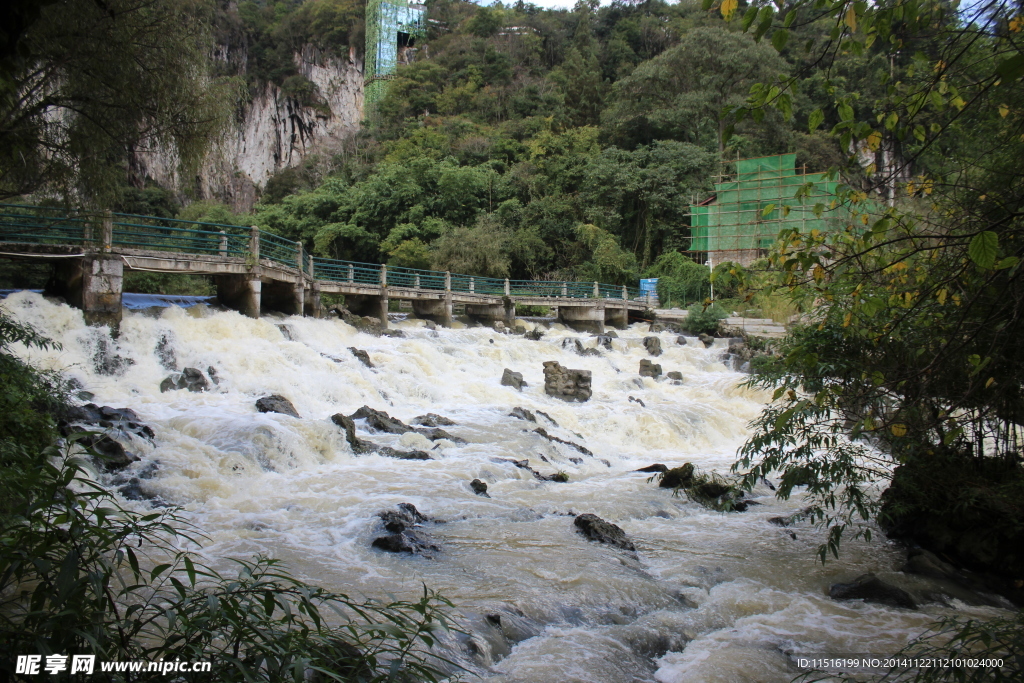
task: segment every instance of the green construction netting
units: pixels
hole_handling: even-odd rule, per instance
[[[715,199],[702,205],[691,205],[691,251],[768,250],[782,229],[797,227],[803,232],[816,229],[821,231],[832,230],[849,218],[849,212],[837,202],[835,193],[838,182],[826,179],[826,174],[796,171],[794,153],[775,156],[738,160],[735,179],[715,183]],[[797,191],[807,184],[810,193],[802,200],[794,198]],[[820,217],[814,214],[816,204],[823,204],[825,208]]]
[[[403,0],[368,0],[366,7],[366,49],[364,69],[364,104],[368,108],[381,99],[386,91],[388,80],[393,77],[400,60],[404,39],[408,45],[425,35],[425,6]]]

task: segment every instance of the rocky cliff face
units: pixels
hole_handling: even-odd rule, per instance
[[[197,177],[188,182],[179,178],[175,157],[161,149],[136,150],[132,172],[139,178],[150,178],[165,187],[183,189],[189,185],[194,199],[209,199],[227,203],[237,211],[250,210],[268,179],[280,169],[297,166],[310,154],[320,152],[330,153],[358,131],[363,112],[363,65],[352,50],[347,58],[328,56],[309,46],[293,56],[299,72],[317,88],[321,106],[304,106],[294,98],[286,96],[275,83],[264,84],[251,94],[251,99],[211,151]],[[216,54],[217,58],[233,65],[243,65],[246,56],[221,45]]]

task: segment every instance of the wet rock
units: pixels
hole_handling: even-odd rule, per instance
[[[526,384],[521,373],[512,371],[511,369],[505,368],[501,380],[501,385],[506,386],[510,386],[520,391],[522,390],[522,386],[526,385]]]
[[[95,397],[94,393],[87,391],[83,390],[76,393],[75,395],[79,400],[86,401],[92,401]]]
[[[671,371],[666,374],[668,379],[678,381],[682,381],[683,377],[682,373],[678,371]]]
[[[638,404],[642,407],[645,407],[645,403],[640,399],[636,398],[632,396],[628,396],[628,398],[629,402],[633,402]]]
[[[691,463],[686,463],[679,467],[666,470],[660,480],[659,485],[662,488],[677,488],[690,486],[692,484],[695,471],[695,466]]]
[[[654,322],[649,325],[649,332],[659,333],[666,330],[666,326],[663,324]]]
[[[417,450],[409,451],[399,451],[387,446],[378,446],[376,452],[382,456],[405,460],[432,460],[433,458],[426,452]]]
[[[162,366],[167,370],[176,371],[177,367],[176,357],[169,334],[164,333],[159,339],[156,345],[155,349],[158,360]]]
[[[598,335],[597,340],[598,344],[608,350],[613,350],[612,341],[612,337],[606,334],[604,335]]]
[[[383,511],[377,514],[389,534],[385,536],[379,537],[372,542],[372,546],[389,552],[431,555],[429,554],[441,550],[425,536],[415,529],[432,518],[422,514],[410,503],[399,503],[395,509]]]
[[[435,322],[430,320],[425,320],[424,323],[424,327],[429,330],[433,331],[437,329],[437,326]]]
[[[118,376],[122,374],[131,366],[135,364],[135,360],[120,355],[117,351],[116,344],[109,338],[101,336],[98,340],[93,359],[93,367],[98,374],[110,376]]]
[[[285,340],[293,341],[291,330],[289,326],[284,324],[279,324],[275,326],[278,328]]]
[[[645,358],[640,361],[639,368],[639,373],[641,377],[645,377],[658,378],[662,373],[662,368],[660,364],[656,364]]]
[[[428,414],[415,417],[412,421],[413,424],[429,427],[455,426],[457,423],[450,419],[434,413],[428,413]]]
[[[557,427],[559,426],[557,422],[550,415],[543,411],[537,410],[536,409],[535,414],[541,416],[544,418],[554,426]]]
[[[160,385],[161,394],[167,391],[187,389],[189,391],[198,393],[209,390],[209,383],[201,371],[195,368],[186,368],[180,373],[174,373],[163,380]]]
[[[439,428],[421,428],[413,430],[413,431],[424,436],[433,441],[444,439],[448,440],[454,443],[467,443],[465,439],[452,435],[444,430]]]
[[[509,333],[506,327],[502,321],[494,321],[493,328],[496,332],[504,334]]]
[[[371,361],[369,356],[367,352],[363,350],[353,347],[349,347],[349,351],[361,362],[368,368],[373,368],[375,367]]]
[[[524,337],[529,340],[535,341],[539,341],[543,337],[544,333],[541,329],[536,328],[524,333]]]
[[[516,418],[532,422],[537,422],[536,417],[532,411],[521,407],[515,407],[509,415]]]
[[[656,357],[662,355],[662,349],[660,340],[658,337],[651,336],[643,338],[643,344],[648,354]]]
[[[871,573],[867,573],[858,577],[851,583],[841,583],[833,584],[829,590],[829,597],[835,600],[847,600],[860,599],[869,602],[910,609],[916,608],[916,604],[913,598],[905,591],[895,586],[884,582]]]
[[[346,440],[355,454],[363,454],[373,452],[377,450],[377,446],[369,441],[359,439],[356,435],[354,421],[350,418],[340,413],[331,416],[331,421],[345,430],[346,434]]]
[[[474,493],[479,496],[490,498],[490,497],[487,491],[488,488],[486,483],[479,479],[475,479],[471,481],[470,486]]]
[[[123,445],[109,436],[105,435],[88,435],[77,440],[80,444],[91,449],[95,453],[95,458],[106,472],[115,472],[123,469],[129,465],[140,460],[138,456],[126,450]]]
[[[575,517],[574,525],[578,533],[593,541],[611,545],[635,553],[635,547],[621,528],[614,524],[607,522],[594,514],[586,513]]]
[[[296,410],[290,401],[283,396],[275,394],[260,398],[256,402],[256,407],[259,412],[264,413],[278,413],[288,415],[296,418],[300,417]]]
[[[635,470],[636,472],[653,473],[664,473],[668,471],[668,469],[666,465],[659,463],[657,463]]]
[[[705,333],[701,333],[703,334],[698,335],[698,339],[703,343],[706,348],[711,347],[714,343],[714,337]]]
[[[688,343],[686,337],[682,335],[678,335],[680,336],[677,336],[676,341],[677,345],[685,346]]]
[[[364,405],[350,416],[351,419],[365,419],[367,423],[368,427],[376,431],[397,434],[403,434],[407,432],[413,431],[413,429],[399,420],[391,417],[386,412],[376,410]]]
[[[380,336],[388,337],[393,338],[406,338],[404,331],[396,329],[382,329],[380,332]]]
[[[219,385],[220,381],[218,374],[216,370],[213,366],[208,366],[207,370],[207,374],[211,382],[215,385]]]
[[[517,335],[525,335],[527,332],[525,326],[520,325],[516,325],[513,329],[513,333]]]
[[[963,583],[967,583],[966,577],[952,565],[942,560],[934,554],[921,548],[914,548],[909,551],[907,561],[901,570],[905,573],[912,573],[930,578],[948,580]]]
[[[779,516],[768,519],[768,522],[774,525],[782,527],[787,527],[799,522],[806,518],[810,514],[811,508],[807,507],[789,516]]]
[[[151,427],[145,424],[135,412],[128,408],[115,408],[108,406],[98,406],[92,402],[82,406],[70,406],[61,414],[58,426],[63,436],[67,436],[84,431],[91,431],[96,428],[109,429],[114,429],[143,438],[153,439],[155,434]]]
[[[580,340],[575,338],[565,338],[562,343],[562,348],[573,351],[579,355],[584,356],[600,356],[600,351],[595,348],[585,348]]]
[[[543,363],[545,380],[545,394],[567,401],[578,401],[583,402],[589,400],[592,394],[591,384],[592,374],[589,370],[570,369],[562,366],[556,361],[548,361]]]
[[[536,433],[550,441],[563,444],[571,447],[586,455],[594,455],[591,451],[584,447],[571,441],[565,440],[550,434],[543,428],[539,427],[533,430]]]

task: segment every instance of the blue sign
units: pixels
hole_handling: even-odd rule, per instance
[[[639,288],[642,293],[656,293],[658,278],[651,279],[641,279]]]

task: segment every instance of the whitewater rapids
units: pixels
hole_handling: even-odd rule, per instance
[[[706,349],[694,339],[681,346],[672,332],[657,333],[665,352],[654,361],[684,374],[682,383],[637,377],[647,326],[632,325],[597,356],[580,356],[560,343],[569,337],[595,348],[596,338],[554,325],[538,342],[480,327],[430,330],[416,319],[393,323],[405,338],[372,337],[336,320],[267,316],[257,320],[203,306],[126,311],[117,341],[104,329],[85,327],[80,311],[22,291],[1,302],[6,311],[61,344],[57,351],[18,348],[28,360],[78,380],[99,405],[133,408],[156,432],[155,442],[131,444],[142,460],[131,466],[147,494],[173,505],[210,537],[202,552],[214,565],[262,553],[284,560],[296,576],[353,595],[417,598],[424,583],[452,600],[476,632],[465,642],[464,662],[485,680],[506,683],[637,683],[784,682],[799,674],[794,657],[849,653],[893,654],[938,617],[953,612],[984,618],[999,613],[991,608],[928,604],[916,611],[828,599],[828,585],[871,571],[896,582],[905,554],[885,540],[845,542],[841,560],[819,565],[814,553],[823,535],[806,524],[781,529],[766,520],[800,510],[801,500],[777,501],[766,487],[752,492],[759,505],[744,513],[714,513],[650,482],[639,466],[692,462],[705,470],[726,473],[769,395],[739,386],[745,377],[724,363],[724,346]],[[434,461],[410,461],[353,453],[330,415],[350,414],[365,404],[405,421],[432,411],[456,422],[445,430],[469,443],[431,442],[421,435],[372,434],[358,421],[359,437],[402,450],[429,449]],[[370,546],[382,530],[376,513],[403,501],[447,523],[429,527],[430,537],[443,549],[434,559],[388,554]],[[544,395],[542,361],[593,371],[593,399],[572,404]],[[638,561],[575,533],[570,515],[588,512],[621,526],[637,546]],[[156,352],[171,348],[178,367],[214,368],[220,383],[206,393],[158,390],[168,372]],[[256,412],[255,400],[278,393],[292,401],[301,418]],[[566,472],[569,483],[543,482],[506,460],[524,460],[543,474]],[[530,423],[508,415],[515,406],[546,413],[557,423]],[[504,367],[522,373],[528,384],[522,392],[499,384]],[[537,426],[594,452],[591,457],[533,433]],[[481,617],[495,612],[506,615],[505,639]],[[491,499],[475,496],[468,483],[477,477],[488,484]],[[101,374],[102,360],[123,359],[116,374]],[[348,348],[366,349],[375,367],[365,367]]]

